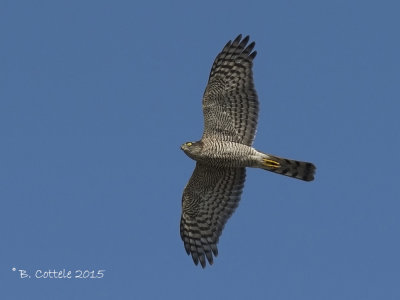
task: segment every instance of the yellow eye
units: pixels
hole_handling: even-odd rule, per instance
[[[186,145],[190,147],[190,145],[191,147],[193,143],[191,142],[187,142]]]

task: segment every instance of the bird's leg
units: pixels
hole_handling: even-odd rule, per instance
[[[263,165],[267,167],[274,168],[276,169],[280,167],[280,163],[276,162],[276,161],[264,158],[262,159],[263,161]]]

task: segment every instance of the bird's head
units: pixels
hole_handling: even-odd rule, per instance
[[[182,149],[185,153],[185,154],[194,159],[197,155],[199,155],[202,149],[202,142],[198,141],[200,142],[187,142],[181,145],[181,151]]]

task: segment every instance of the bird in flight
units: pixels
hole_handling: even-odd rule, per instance
[[[246,167],[259,168],[283,175],[311,182],[314,178],[315,166],[311,163],[284,158],[261,152],[252,147],[257,125],[259,106],[257,94],[254,87],[252,69],[253,61],[257,53],[254,49],[255,42],[249,43],[249,35],[244,38],[240,34],[233,41],[229,41],[218,55],[213,63],[202,101],[204,121],[204,130],[201,140],[194,142],[186,142],[181,147],[185,154],[196,161],[196,167],[184,190],[182,198],[182,212],[180,224],[180,233],[187,254],[191,256],[196,265],[200,264],[204,269],[207,260],[209,264],[213,264],[213,257],[218,255],[217,244],[225,224],[238,205],[244,185],[246,173]]]

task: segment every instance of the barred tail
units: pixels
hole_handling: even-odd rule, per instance
[[[314,175],[316,167],[312,163],[293,160],[282,158],[275,156],[271,155],[267,155],[262,159],[260,167],[263,169],[276,173],[306,181],[310,181],[314,180]]]

